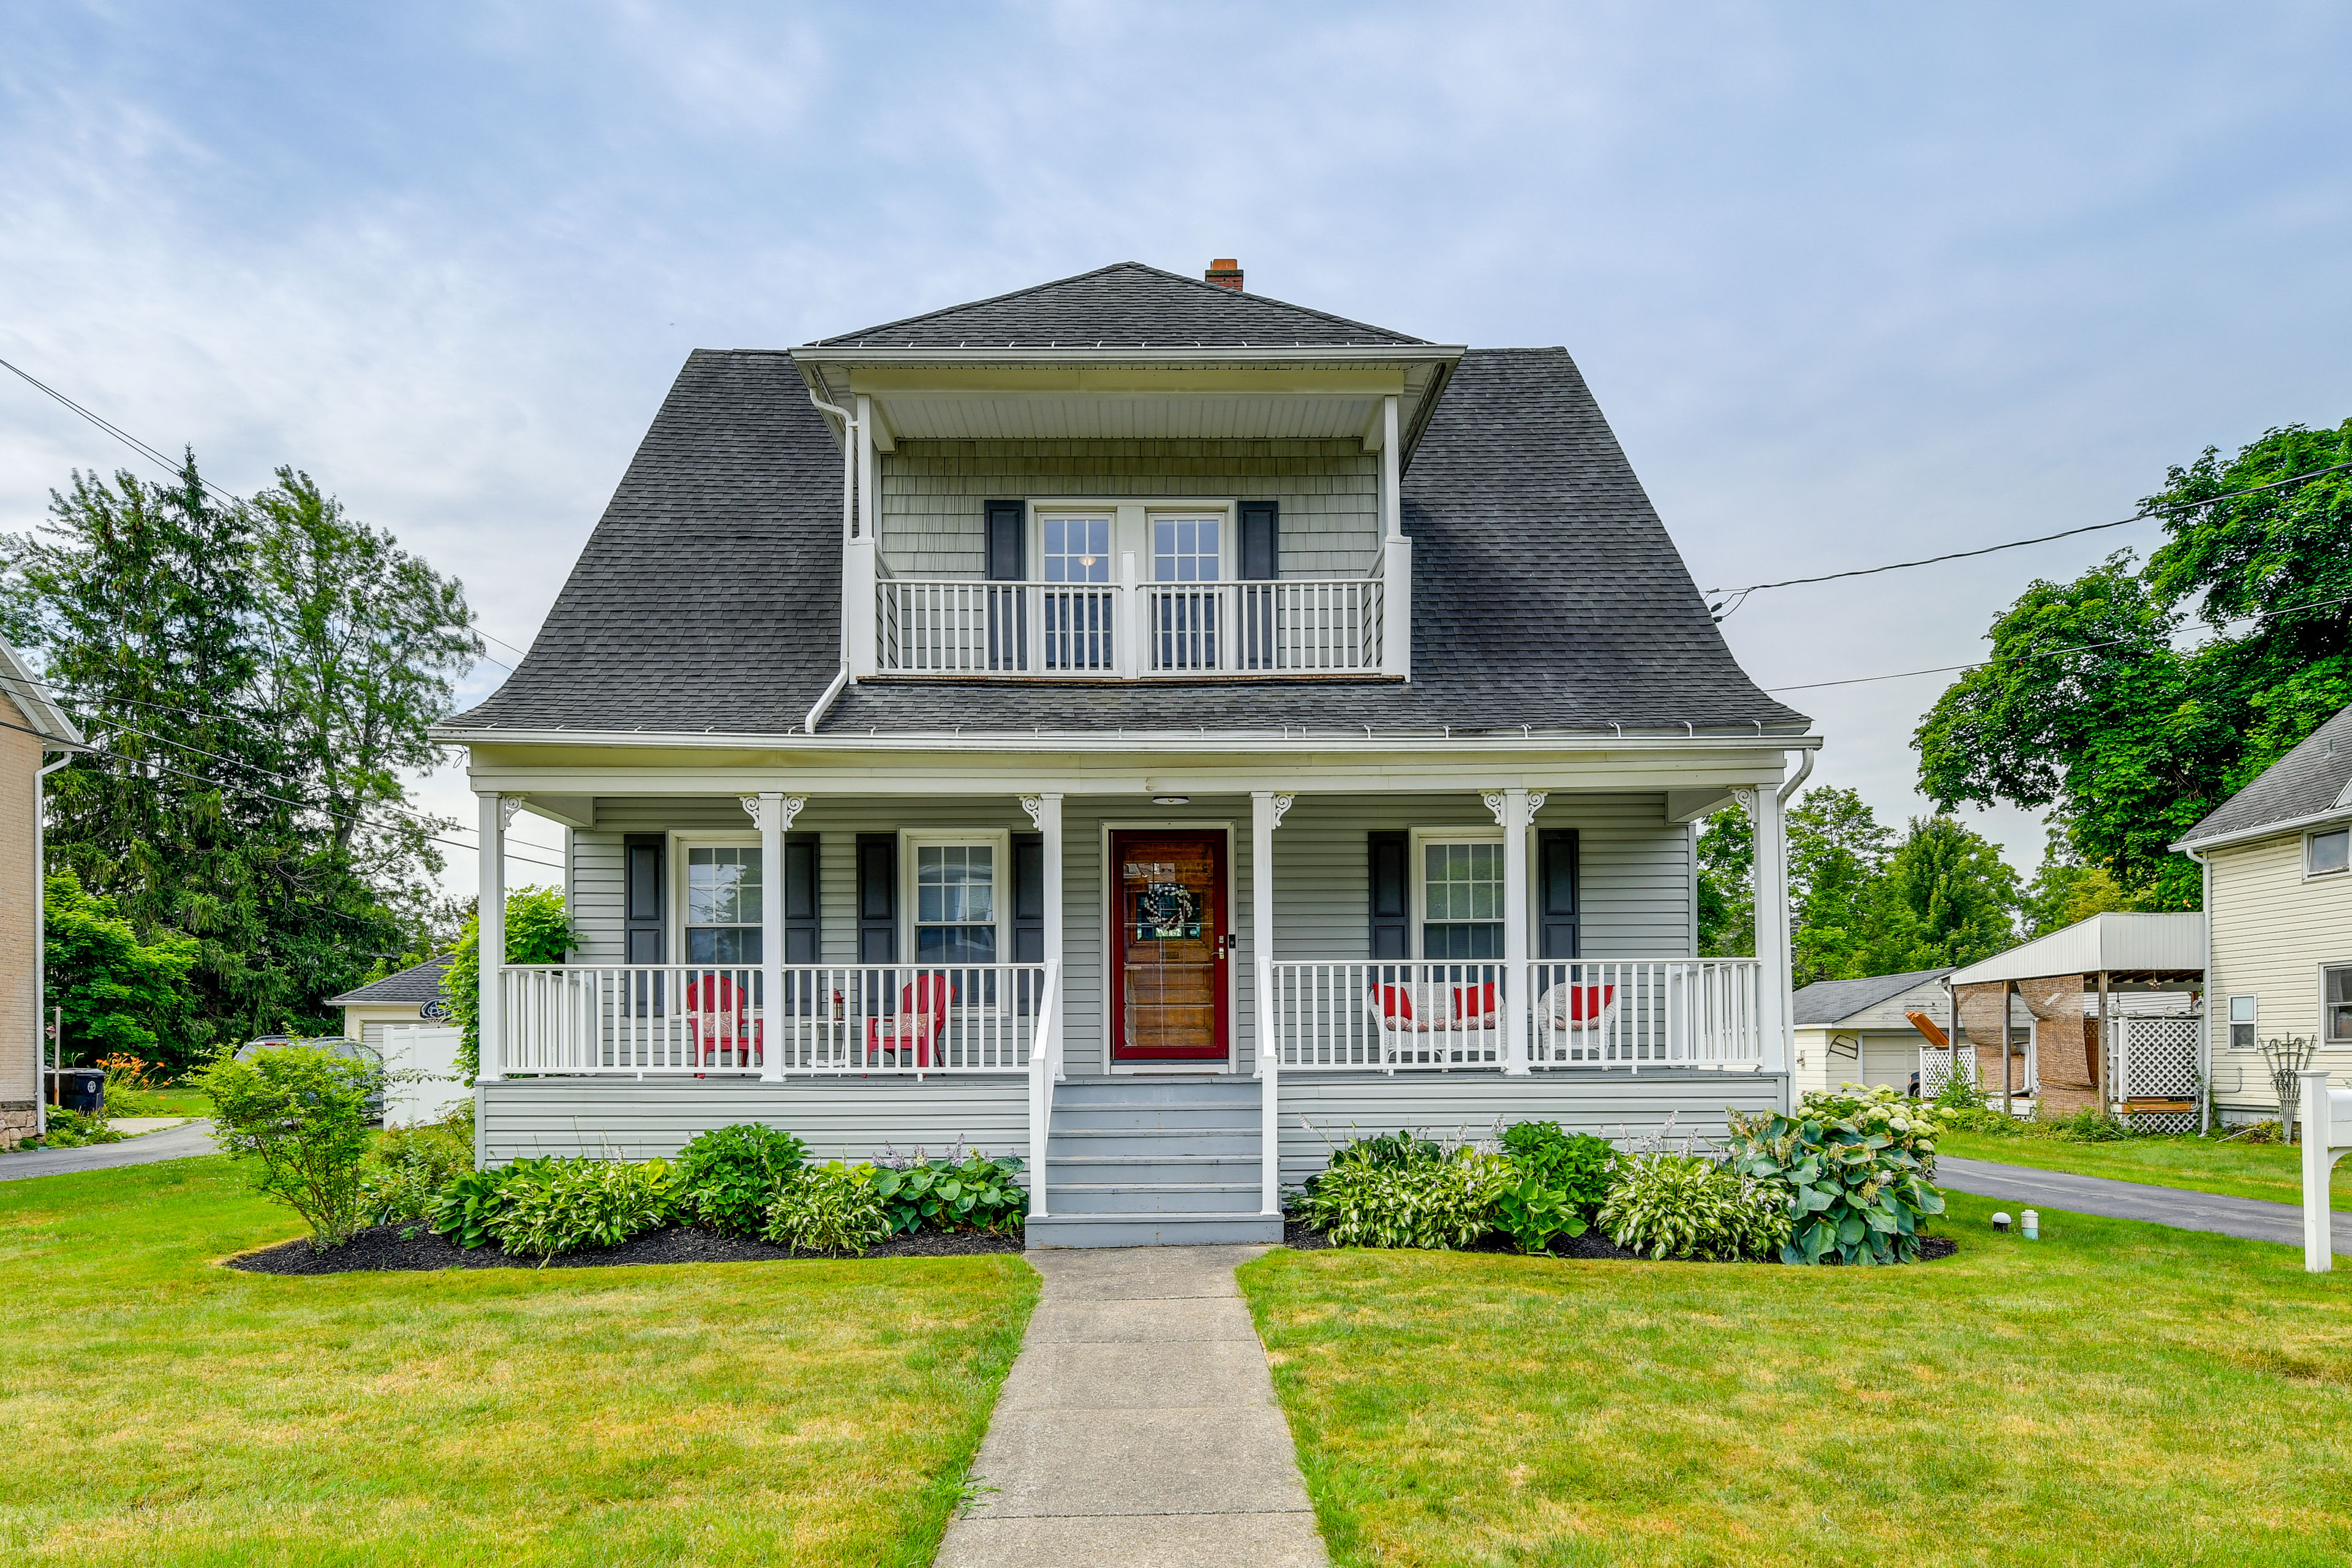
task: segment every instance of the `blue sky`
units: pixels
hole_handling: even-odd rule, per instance
[[[249,490],[292,461],[465,583],[492,635],[527,644],[684,354],[692,347],[778,346],[1130,258],[1184,271],[1237,255],[1254,289],[1448,342],[1566,345],[1580,361],[1703,588],[1833,570],[2120,517],[2201,447],[2352,415],[2350,11],[2331,5],[1044,5],[760,6],[83,5],[0,0],[0,353],[166,449],[190,442],[217,482]],[[1770,687],[1961,662],[2021,586],[2155,537],[2148,524],[1968,563],[1756,596],[1726,627],[1747,668]],[[1941,684],[1933,678],[1789,693],[1829,739],[1818,778],[1859,787],[1887,819],[1918,809],[1908,734]],[[127,461],[106,438],[16,383],[0,386],[0,531],[31,527],[69,469]],[[2041,830],[2014,812],[1982,818],[2030,870]],[[454,770],[423,785],[436,807],[468,806]]]

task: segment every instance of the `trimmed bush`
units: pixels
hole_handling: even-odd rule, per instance
[[[1744,1176],[1783,1192],[1789,1233],[1780,1253],[1786,1263],[1814,1264],[1832,1258],[1847,1264],[1886,1264],[1916,1260],[1919,1222],[1944,1210],[1944,1200],[1929,1180],[1938,1124],[1937,1112],[1888,1089],[1868,1089],[1847,1084],[1839,1093],[1808,1093],[1792,1117],[1771,1112],[1729,1116],[1735,1167]]]
[[[1497,1205],[1504,1194],[1516,1186],[1517,1173],[1505,1157],[1466,1147],[1446,1153],[1423,1142],[1399,1158],[1393,1145],[1373,1159],[1347,1158],[1349,1148],[1340,1150],[1303,1196],[1301,1205],[1306,1219],[1338,1246],[1445,1249],[1470,1246],[1494,1228]]]
[[[1727,1260],[1773,1256],[1784,1244],[1790,1230],[1785,1189],[1758,1181],[1703,1157],[1661,1153],[1628,1156],[1619,1165],[1617,1182],[1598,1214],[1600,1226],[1618,1246],[1647,1253],[1654,1259],[1669,1258]]]
[[[890,1218],[893,1235],[910,1233],[924,1226],[945,1231],[970,1229],[1006,1232],[1024,1226],[1028,1196],[1015,1179],[1024,1163],[1011,1154],[991,1159],[976,1152],[959,1162],[938,1158],[879,1168],[873,1180]]]
[[[208,1065],[197,1080],[213,1102],[216,1141],[232,1160],[257,1160],[255,1185],[265,1194],[291,1207],[311,1226],[314,1247],[340,1246],[362,1224],[361,1166],[373,1143],[369,1102],[383,1094],[383,1069],[307,1045],[258,1049],[243,1060],[224,1057]]]
[[[689,1142],[677,1158],[675,1173],[679,1211],[688,1221],[727,1236],[755,1237],[764,1227],[769,1208],[786,1187],[801,1177],[808,1152],[802,1140],[789,1132],[761,1123],[744,1123],[707,1131]]]
[[[832,1255],[862,1254],[893,1235],[892,1220],[877,1189],[874,1166],[865,1163],[851,1165],[836,1161],[808,1170],[777,1197],[769,1209],[764,1236],[770,1242]]]
[[[538,1256],[541,1259],[588,1248],[614,1247],[633,1237],[670,1224],[675,1215],[671,1169],[666,1161],[656,1160],[637,1163],[584,1159],[553,1159],[509,1176],[499,1189],[499,1212],[488,1228],[509,1254]]]

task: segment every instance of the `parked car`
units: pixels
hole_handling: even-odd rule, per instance
[[[299,1037],[284,1034],[274,1034],[255,1038],[239,1047],[235,1054],[235,1059],[247,1060],[257,1050],[294,1046],[310,1046],[326,1051],[332,1056],[360,1062],[381,1069],[383,1064],[381,1054],[376,1048],[359,1040],[339,1036],[317,1037]],[[383,1112],[383,1098],[380,1088],[368,1100],[369,1120],[381,1121]]]

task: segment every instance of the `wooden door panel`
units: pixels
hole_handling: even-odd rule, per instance
[[[1217,1060],[1227,1056],[1229,973],[1223,938],[1229,929],[1225,893],[1225,837],[1222,831],[1116,833],[1112,842],[1114,937],[1113,1057],[1121,1061]]]

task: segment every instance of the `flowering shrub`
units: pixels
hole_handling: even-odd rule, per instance
[[[1769,1256],[1783,1247],[1790,1228],[1784,1191],[1703,1157],[1659,1152],[1627,1157],[1619,1164],[1616,1182],[1599,1211],[1599,1224],[1617,1245],[1657,1258],[1727,1260]]]
[[[863,1253],[893,1235],[892,1220],[877,1188],[875,1167],[866,1163],[851,1165],[836,1161],[811,1169],[781,1194],[769,1209],[765,1237],[772,1242],[829,1254]]]
[[[1795,1115],[1729,1113],[1735,1167],[1740,1175],[1781,1192],[1788,1234],[1780,1252],[1784,1263],[1819,1263],[1831,1257],[1850,1264],[1884,1264],[1916,1260],[1919,1221],[1945,1211],[1944,1200],[1930,1181],[1937,1125],[1937,1111],[1886,1089],[1868,1089],[1847,1084],[1838,1093],[1809,1093],[1800,1102]]]

